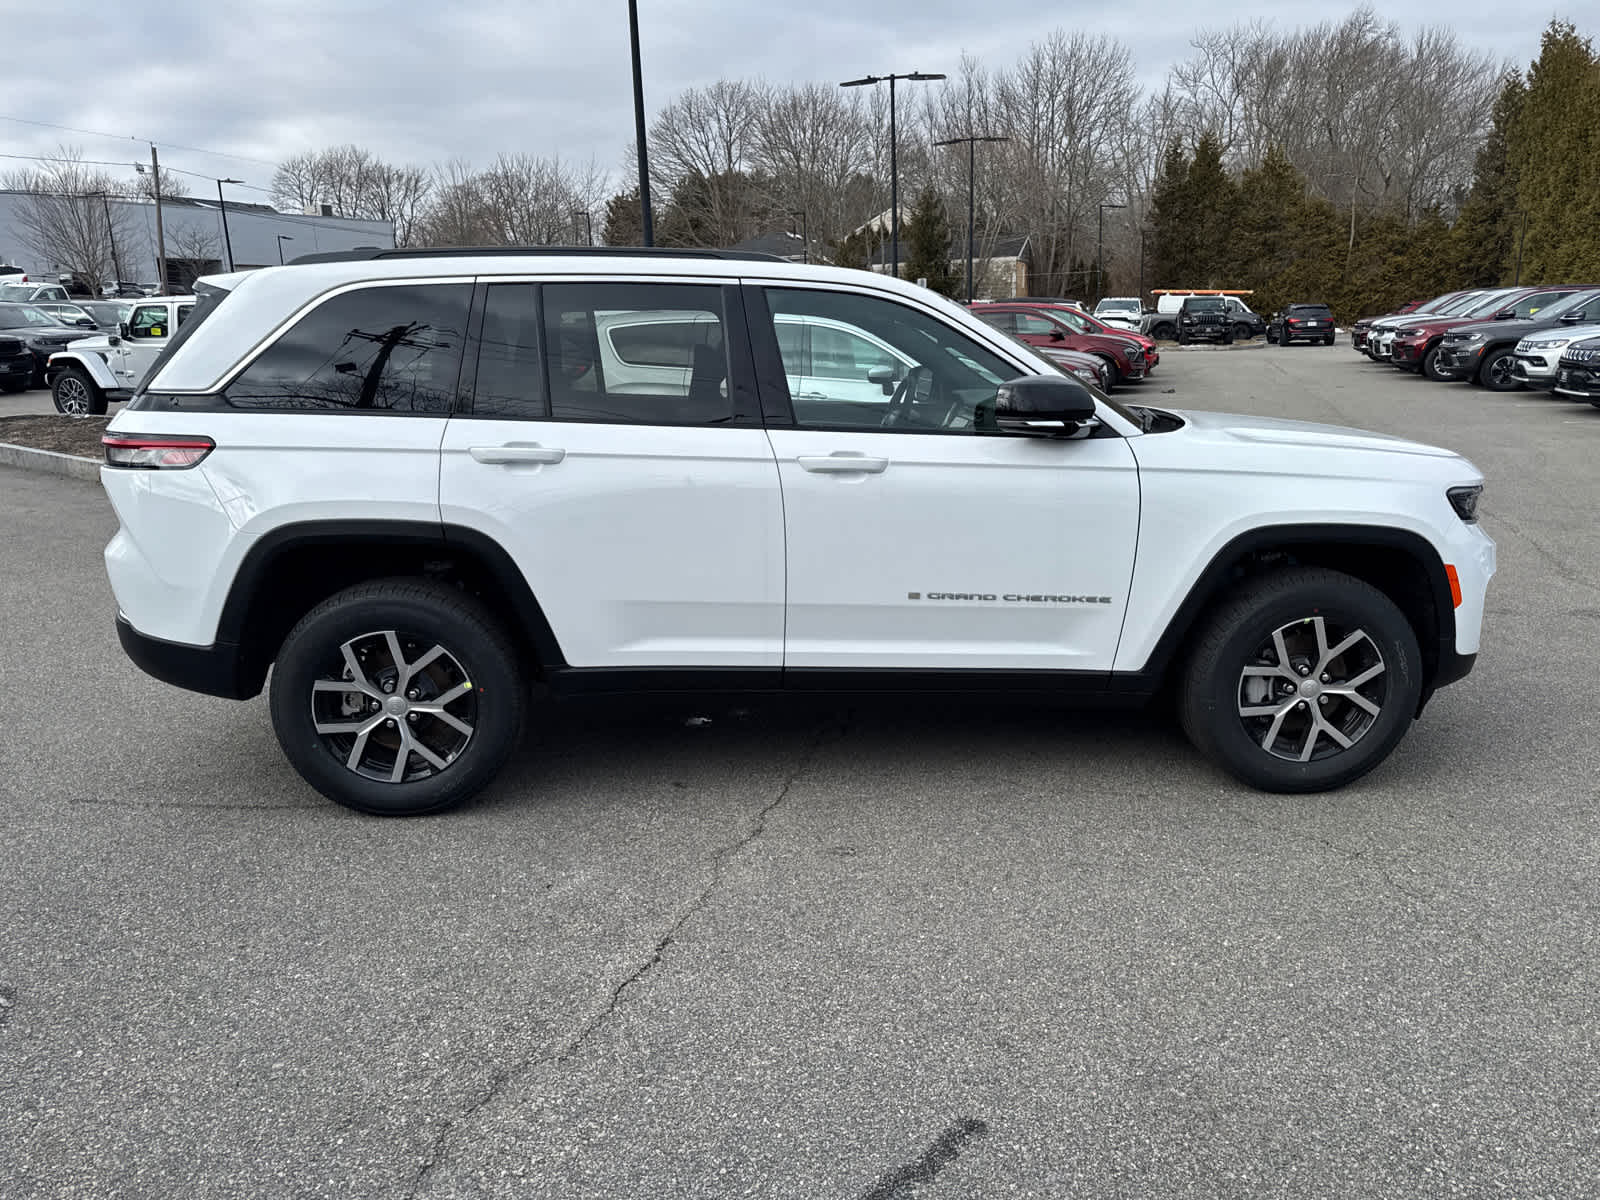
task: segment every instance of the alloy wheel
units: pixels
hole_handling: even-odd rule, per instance
[[[440,644],[401,631],[387,630],[362,634],[340,645],[339,655],[312,683],[310,701],[314,728],[329,752],[351,772],[376,781],[398,784],[429,778],[449,768],[468,746],[478,722],[477,696],[470,677],[456,657]]]
[[[56,383],[55,398],[59,410],[68,416],[89,416],[90,398],[88,387],[77,375],[65,375]]]
[[[1389,692],[1386,668],[1374,638],[1361,627],[1347,628],[1320,615],[1282,625],[1260,644],[1240,673],[1236,710],[1248,736],[1274,757],[1299,762],[1319,761],[1347,750],[1373,729]]]

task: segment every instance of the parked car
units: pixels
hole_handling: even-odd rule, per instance
[[[9,303],[30,303],[36,301],[68,302],[70,298],[65,288],[59,284],[28,283],[0,283],[0,302]]]
[[[1431,380],[1465,379],[1497,391],[1512,391],[1524,385],[1516,374],[1516,347],[1519,341],[1546,331],[1600,322],[1600,289],[1562,289],[1532,292],[1488,319],[1450,325],[1431,345],[1423,349],[1422,370]]]
[[[1266,338],[1269,343],[1290,346],[1297,339],[1328,345],[1335,344],[1335,319],[1327,305],[1320,303],[1299,303],[1290,305],[1274,315],[1266,330]]]
[[[1374,322],[1386,316],[1396,316],[1408,314],[1421,307],[1422,301],[1413,300],[1407,302],[1391,312],[1375,317],[1366,317],[1358,319],[1351,327],[1351,339],[1353,348],[1364,353],[1369,329]]]
[[[134,306],[126,300],[91,300],[78,302],[78,307],[87,312],[100,331],[119,332],[120,325],[129,319]]]
[[[1224,296],[1190,296],[1183,300],[1179,309],[1176,339],[1180,345],[1198,341],[1214,341],[1232,345],[1235,340],[1235,327]]]
[[[1096,318],[1080,308],[1068,306],[1058,306],[1066,311],[1061,314],[1079,332],[1100,333],[1131,340],[1143,350],[1145,358],[1145,376],[1152,374],[1160,359],[1158,343],[1148,335],[1115,326]],[[1054,310],[1057,306],[1043,306]]]
[[[194,308],[194,296],[150,298],[132,305],[127,319],[119,324],[118,332],[85,336],[49,357],[45,375],[57,411],[76,416],[105,414],[108,402],[127,399],[144,379],[159,355],[171,342]]]
[[[1586,324],[1562,325],[1523,337],[1515,346],[1513,370],[1517,379],[1530,389],[1549,392],[1553,391],[1559,367],[1560,356],[1571,346],[1600,335],[1600,322]]]
[[[1445,377],[1439,372],[1437,351],[1444,335],[1452,328],[1486,319],[1511,320],[1521,311],[1525,313],[1548,305],[1552,299],[1571,294],[1571,289],[1512,288],[1489,294],[1461,315],[1421,317],[1408,321],[1397,331],[1390,350],[1390,363],[1397,368],[1414,372],[1432,370],[1431,378],[1442,381]]]
[[[46,364],[51,355],[88,336],[88,331],[77,327],[65,326],[35,306],[15,303],[0,302],[0,336],[16,337],[22,341],[32,356],[32,372],[28,385],[36,387],[44,386]]]
[[[1267,323],[1237,296],[1217,291],[1196,290],[1191,292],[1166,291],[1157,294],[1156,312],[1146,314],[1142,319],[1141,332],[1156,339],[1176,340],[1179,329],[1178,314],[1184,300],[1189,296],[1211,295],[1221,297],[1232,320],[1234,337],[1240,340],[1264,334]]]
[[[1138,297],[1108,297],[1100,300],[1097,304],[1092,315],[1106,325],[1134,332],[1142,332],[1143,304]]]
[[[10,394],[19,393],[26,390],[31,385],[35,371],[35,360],[28,346],[22,337],[11,334],[0,334],[0,391]]]
[[[101,294],[103,298],[112,299],[125,298],[138,299],[154,293],[154,285],[150,285],[149,290],[138,284],[125,281],[112,281],[101,286]]]
[[[283,752],[309,785],[352,809],[395,816],[444,811],[484,789],[519,746],[533,680],[553,694],[625,690],[1029,689],[1092,699],[1170,696],[1196,747],[1250,786],[1297,793],[1345,785],[1386,759],[1435,689],[1465,677],[1475,661],[1495,548],[1476,520],[1484,476],[1461,456],[1397,439],[1284,420],[1120,405],[1053,371],[1048,361],[922,287],[863,272],[706,252],[575,254],[500,249],[493,253],[363,250],[199,281],[200,304],[142,391],[108,426],[102,482],[119,524],[105,554],[121,644],[137,665],[168,684],[242,700],[271,685],[268,705]],[[913,361],[886,404],[820,383],[811,397],[791,390],[779,326],[835,321]],[[608,379],[601,330],[674,310],[707,325],[690,339],[688,372],[630,391]]]
[[[1553,387],[1554,393],[1571,399],[1589,401],[1595,408],[1600,408],[1600,335],[1573,343],[1564,349],[1559,359]]]
[[[1433,310],[1424,307],[1404,316],[1386,318],[1374,324],[1368,338],[1369,354],[1377,361],[1390,362],[1396,335],[1412,326],[1440,316],[1451,316],[1463,320],[1490,312],[1499,301],[1518,292],[1517,288],[1498,288],[1494,289],[1478,289],[1456,294]]]
[[[1013,302],[1007,301],[975,305],[971,312],[980,319],[1033,347],[1065,349],[1093,354],[1105,361],[1111,369],[1111,388],[1124,381],[1144,378],[1148,365],[1143,347],[1127,335],[1104,333],[1090,329],[1079,310],[1072,306],[1026,301]]]
[[[97,328],[97,321],[80,303],[56,301],[33,301],[32,305],[56,319],[60,324],[89,329]]]

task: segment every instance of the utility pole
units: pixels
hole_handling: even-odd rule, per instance
[[[243,182],[232,178],[216,180],[217,186],[221,219],[225,242],[225,248],[227,259],[227,269],[230,273],[234,271],[234,262],[231,250],[231,241],[228,228],[225,201],[223,194],[223,184],[237,184]]]
[[[1104,297],[1105,290],[1103,260],[1103,215],[1106,208],[1117,209],[1125,209],[1128,205],[1122,204],[1100,203],[1099,208],[1098,221],[1096,282],[1097,300]]]
[[[156,221],[158,265],[158,283],[157,294],[164,296],[167,292],[167,263],[164,246],[164,234],[161,195],[161,180],[158,156],[156,146],[151,143],[151,158]]]
[[[653,229],[650,196],[646,133],[637,10],[637,0],[629,0],[629,15],[636,130],[636,142],[639,176],[642,236],[642,244],[646,247],[653,246]]]
[[[809,264],[809,256],[808,214],[805,209],[790,212],[791,217],[798,217],[801,223],[803,247],[803,262]]]
[[[114,283],[118,285],[122,282],[122,271],[115,237],[114,226],[109,209],[108,194],[103,191],[96,193],[88,193],[92,196],[97,194],[102,200],[107,227],[108,236],[113,263]]]
[[[945,146],[966,143],[969,148],[969,199],[966,277],[966,300],[969,305],[974,301],[975,188],[975,146],[977,142],[1008,142],[1010,137],[969,135],[936,142],[935,146]]]

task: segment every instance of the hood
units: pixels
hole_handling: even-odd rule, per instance
[[[104,332],[94,333],[85,332],[83,336],[74,340],[72,344],[72,349],[90,352],[109,351],[111,347],[110,334]]]
[[[1424,458],[1462,461],[1454,451],[1384,434],[1337,426],[1285,419],[1226,413],[1175,410],[1195,433],[1212,440],[1266,447],[1285,446],[1324,451],[1343,450],[1366,451]]]
[[[1471,333],[1481,331],[1515,340],[1539,332],[1581,328],[1577,322],[1565,324],[1556,319],[1541,319],[1535,318],[1498,320],[1488,319],[1475,319],[1458,323],[1452,326],[1450,333]]]
[[[1524,336],[1524,340],[1532,340],[1536,342],[1561,340],[1563,346],[1586,339],[1600,336],[1600,324],[1589,323],[1580,325],[1557,325],[1553,327],[1532,331]]]

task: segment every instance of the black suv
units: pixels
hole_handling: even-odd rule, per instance
[[[1179,311],[1177,335],[1178,344],[1185,344],[1198,340],[1213,340],[1232,345],[1235,337],[1233,320],[1226,299],[1219,296],[1191,296],[1184,299]]]
[[[1272,318],[1267,330],[1267,341],[1287,346],[1297,338],[1311,342],[1332,345],[1335,339],[1335,319],[1327,305],[1319,303],[1291,304]]]

